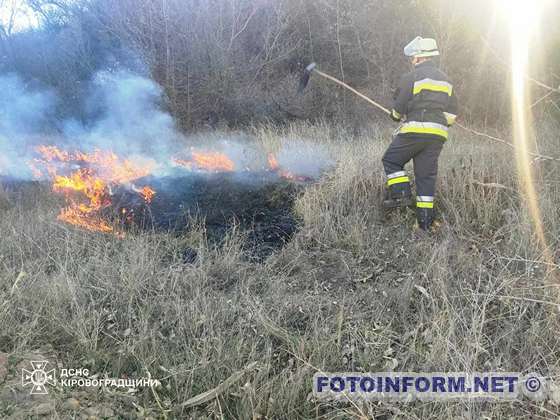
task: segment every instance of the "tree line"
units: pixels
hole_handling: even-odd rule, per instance
[[[125,68],[148,75],[164,88],[166,105],[184,130],[207,125],[237,126],[262,121],[282,122],[301,119],[326,119],[348,125],[383,117],[349,94],[323,81],[314,80],[305,95],[296,95],[297,82],[303,68],[312,61],[317,62],[320,69],[337,77],[381,102],[390,105],[393,89],[402,73],[410,69],[402,53],[402,47],[417,35],[437,38],[441,51],[440,64],[454,82],[464,119],[487,125],[506,123],[510,117],[509,58],[510,48],[505,14],[492,2],[480,0],[314,0],[27,0],[28,5],[40,16],[41,26],[26,31],[12,32],[4,26],[0,28],[0,73],[17,73],[32,86],[47,86],[62,97],[59,114],[74,114],[93,74],[102,69]],[[543,29],[532,43],[531,76],[550,86],[560,85],[560,30],[554,23],[560,16],[557,10],[551,10],[541,23]],[[558,97],[552,95],[534,106],[535,113],[559,117]],[[536,99],[548,92],[536,86],[533,93]]]

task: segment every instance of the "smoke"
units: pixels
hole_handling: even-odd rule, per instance
[[[48,132],[56,103],[55,95],[47,91],[40,91],[29,88],[15,75],[0,75],[0,174],[18,177],[24,177],[30,173],[21,164],[33,143],[38,141],[37,136],[43,135]]]
[[[82,120],[72,119],[57,122],[54,116],[54,110],[59,99],[51,92],[31,89],[21,79],[14,75],[0,77],[0,89],[3,93],[0,97],[0,175],[18,178],[29,178],[33,175],[25,163],[35,157],[35,147],[41,144],[55,144],[64,148],[90,152],[97,149],[110,150],[118,155],[133,159],[140,157],[166,162],[182,137],[176,129],[172,116],[162,110],[161,99],[163,95],[161,87],[151,80],[125,71],[109,72],[96,73],[87,90],[89,94],[82,100],[82,108],[79,113],[85,116]]]
[[[192,150],[207,152],[221,152],[233,161],[236,172],[262,170],[267,168],[267,155],[244,135],[221,134],[211,133],[186,137],[177,130],[172,116],[164,110],[163,89],[152,80],[127,71],[103,71],[96,74],[85,90],[87,94],[81,99],[82,105],[77,114],[81,117],[57,122],[54,113],[59,100],[53,92],[32,88],[14,75],[0,77],[0,175],[31,180],[33,173],[28,164],[37,156],[36,147],[40,145],[55,145],[62,149],[70,151],[92,152],[96,150],[111,151],[120,157],[153,167],[152,175],[158,176],[175,173],[177,166],[173,163],[175,157],[188,157]],[[290,172],[312,178],[318,178],[322,171],[332,163],[328,153],[317,144],[286,140],[276,157],[281,168]]]
[[[280,167],[292,173],[314,179],[317,179],[325,170],[334,165],[334,163],[327,149],[322,145],[310,142],[285,139],[283,142],[283,146],[278,153],[277,158]]]
[[[163,95],[161,87],[151,80],[126,72],[120,71],[115,73],[101,72],[96,75],[91,85],[90,90],[85,106],[89,114],[94,116],[94,121],[88,124],[80,124],[75,121],[67,122],[64,126],[65,137],[74,139],[83,147],[90,149],[94,148],[109,149],[120,155],[128,155],[136,153],[151,156],[155,158],[169,155],[170,149],[181,137],[175,127],[173,119],[169,114],[161,110],[161,99]]]
[[[34,91],[26,88],[22,81],[15,75],[8,75],[6,76],[0,76],[0,88],[2,92],[0,96],[0,131],[5,137],[12,138],[15,136],[35,134],[44,131],[49,117],[49,110],[53,110],[55,103],[55,97],[48,92]]]

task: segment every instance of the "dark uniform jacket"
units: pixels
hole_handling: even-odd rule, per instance
[[[448,137],[448,129],[455,121],[457,113],[457,101],[453,87],[447,75],[439,69],[431,59],[415,66],[414,70],[404,75],[401,79],[394,95],[394,103],[391,116],[395,121],[403,121],[398,134],[407,137],[432,138],[436,137],[445,141]]]

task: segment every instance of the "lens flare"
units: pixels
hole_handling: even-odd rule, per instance
[[[538,23],[545,1],[531,0],[499,0],[501,6],[508,17],[510,34],[511,61],[512,71],[511,77],[512,89],[512,110],[513,132],[517,170],[521,195],[525,198],[535,232],[547,262],[552,262],[552,256],[547,245],[541,212],[539,205],[539,195],[536,189],[530,160],[529,142],[533,135],[532,128],[532,117],[530,109],[530,93],[528,85],[529,62],[531,41]]]

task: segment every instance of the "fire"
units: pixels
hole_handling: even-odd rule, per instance
[[[64,193],[73,191],[76,192],[81,193],[87,197],[90,202],[88,206],[82,204],[78,206],[83,213],[90,213],[99,209],[105,204],[110,204],[110,200],[104,199],[107,195],[107,185],[100,179],[93,177],[88,169],[80,169],[69,177],[63,176],[57,176],[53,183],[53,191]]]
[[[151,203],[157,192],[147,185],[140,189],[133,185],[132,181],[149,175],[155,167],[155,162],[150,160],[134,159],[122,159],[110,151],[95,150],[89,154],[79,151],[72,152],[61,150],[54,146],[44,146],[35,149],[41,155],[30,163],[31,170],[39,177],[43,177],[43,172],[36,166],[43,166],[53,182],[53,191],[65,195],[67,205],[58,216],[59,220],[93,231],[104,232],[112,232],[122,237],[119,232],[115,232],[113,227],[101,214],[103,210],[111,205],[111,190],[113,186],[124,185],[139,193],[147,204]]]
[[[70,161],[70,155],[68,152],[59,150],[56,146],[40,145],[36,149],[42,156],[46,161],[50,162],[54,160],[65,161]]]
[[[269,153],[268,158],[268,163],[269,167],[272,171],[276,171],[279,169],[279,165],[277,160],[275,156],[271,153]]]
[[[215,172],[230,172],[234,170],[234,164],[232,160],[228,158],[225,154],[216,152],[205,153],[193,151],[192,156],[195,163],[199,168]]]
[[[294,174],[293,172],[286,170],[281,168],[279,163],[276,157],[271,153],[269,153],[268,158],[268,164],[271,171],[275,172],[282,178],[293,181],[300,182],[308,182],[312,180],[312,179],[306,176]]]
[[[191,150],[191,158],[187,160],[188,159],[173,158],[173,162],[178,165],[186,168],[191,171],[196,170],[210,172],[231,172],[235,170],[235,164],[226,154],[212,151],[206,152]]]
[[[144,199],[146,203],[150,204],[155,196],[156,192],[156,191],[151,188],[152,187],[146,186],[140,190],[140,194]]]
[[[84,228],[91,231],[95,231],[105,233],[110,233],[114,232],[114,228],[106,221],[101,218],[92,217],[82,211],[81,209],[73,207],[70,207],[63,209],[57,218],[60,220],[70,224]],[[121,236],[123,235],[117,232],[117,236]]]
[[[114,153],[110,151],[104,151],[97,149],[90,153],[85,153],[80,151],[70,152],[58,149],[56,146],[49,146],[43,145],[36,148],[41,157],[33,160],[30,165],[36,174],[43,174],[35,165],[44,166],[51,177],[55,177],[59,170],[67,171],[72,165],[79,168],[86,167],[94,167],[100,178],[108,182],[118,184],[123,184],[148,175],[154,171],[156,164],[153,160],[129,159],[121,159]]]
[[[91,165],[97,168],[101,177],[110,182],[117,184],[121,184],[133,181],[133,180],[144,177],[152,173],[156,165],[153,161],[142,162],[134,161],[129,159],[121,160],[117,155],[109,151],[96,150],[89,154],[78,152],[73,155],[73,160]]]
[[[70,224],[92,231],[107,233],[110,232],[122,238],[122,233],[115,230],[114,224],[105,216],[112,213],[105,210],[112,208],[112,195],[115,188],[124,188],[136,192],[148,205],[152,203],[157,193],[150,185],[136,186],[134,182],[153,173],[157,165],[154,160],[140,157],[129,157],[124,159],[111,151],[97,149],[91,152],[61,150],[55,146],[43,145],[36,148],[38,156],[28,164],[38,179],[51,179],[53,191],[64,196],[67,205],[59,212],[58,219]],[[185,159],[176,157],[172,158],[172,162],[189,170],[213,173],[233,172],[238,169],[231,158],[222,152],[214,151],[204,151],[191,149],[189,157]],[[283,168],[274,154],[268,154],[268,168],[279,177],[298,182],[308,182],[310,178],[296,174]],[[132,223],[134,219],[134,210],[124,208],[119,211],[118,217],[121,222]]]
[[[113,228],[110,224],[101,218],[96,216],[101,209],[111,204],[108,192],[107,186],[103,180],[95,177],[90,169],[82,168],[68,176],[56,176],[53,182],[53,191],[64,194],[67,200],[67,207],[61,210],[58,219],[71,224],[85,228],[92,231],[107,232],[112,232]],[[79,199],[84,195],[89,202],[85,203]]]

